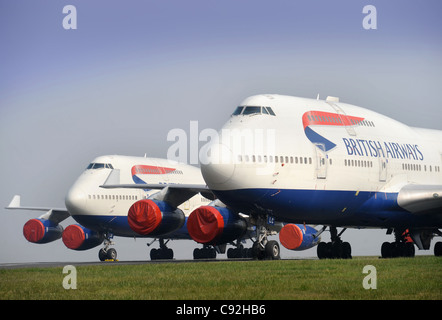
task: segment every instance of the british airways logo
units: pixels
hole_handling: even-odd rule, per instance
[[[380,157],[396,159],[423,160],[424,156],[417,144],[390,142],[384,142],[373,140],[346,138],[342,138],[348,155],[361,156]],[[305,135],[310,141],[323,151],[327,152],[335,148],[336,144],[316,132],[313,128],[318,126],[337,127],[344,127],[347,129],[364,123],[368,123],[372,126],[370,121],[366,122],[364,118],[320,111],[309,111],[303,114],[302,119]]]
[[[132,167],[131,172],[133,181],[137,184],[143,184],[147,183],[140,178],[139,179],[138,175],[147,174],[167,174],[172,173],[177,170],[174,168],[161,167],[146,165],[136,165]]]
[[[321,146],[326,153],[336,147],[336,144],[332,142],[316,132],[310,127],[315,126],[348,127],[357,125],[364,120],[364,118],[344,115],[340,114],[320,111],[309,111],[303,114],[302,119],[305,134],[310,141],[318,147]]]
[[[396,159],[423,160],[424,157],[417,144],[413,144],[390,142],[383,142],[371,140],[358,139],[346,138],[342,138],[346,148],[348,155],[363,156],[380,157]]]

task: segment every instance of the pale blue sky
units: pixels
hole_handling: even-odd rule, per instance
[[[442,1],[332,1],[232,0],[140,1],[111,2],[107,1],[0,1],[0,143],[1,207],[5,207],[14,194],[22,194],[24,205],[64,206],[64,194],[91,159],[104,154],[148,155],[165,158],[170,144],[166,139],[168,131],[174,128],[188,129],[190,120],[198,120],[200,129],[221,127],[237,104],[247,96],[259,93],[276,93],[307,97],[340,96],[342,101],[372,109],[413,126],[442,129],[439,102],[442,80]],[[1,252],[0,261],[96,259],[98,249],[80,253],[67,250],[60,241],[40,246],[27,243],[22,234],[22,226],[33,214],[2,210],[3,222],[0,227]],[[351,235],[354,252],[362,254],[380,253],[380,242],[389,240],[381,230],[374,234],[354,231]],[[137,249],[130,249],[134,242],[117,238],[117,249],[123,258],[140,259],[147,256],[145,241],[136,241]],[[364,30],[362,8],[368,4],[376,5],[378,30]],[[69,3],[77,8],[77,30],[64,30],[62,8]],[[369,240],[358,240],[358,234],[368,234]],[[315,250],[306,253],[315,256]],[[191,242],[189,256],[194,246]]]

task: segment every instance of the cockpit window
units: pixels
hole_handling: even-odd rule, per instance
[[[244,108],[243,106],[238,106],[235,111],[234,111],[232,115],[237,115],[241,114]]]
[[[258,114],[275,116],[275,114],[272,109],[271,107],[250,106],[240,106],[236,108],[237,109],[233,112],[232,116],[243,115],[260,115]]]
[[[263,107],[267,109],[270,115],[275,116],[276,116],[274,112],[271,107]]]
[[[253,106],[249,106],[245,107],[244,112],[243,110],[243,115],[262,114],[261,113],[261,107]]]
[[[93,169],[99,169],[104,168],[113,169],[113,166],[111,164],[99,163],[90,163],[86,169],[86,170]]]

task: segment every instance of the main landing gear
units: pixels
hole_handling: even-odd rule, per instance
[[[195,248],[193,252],[193,257],[195,260],[202,259],[216,259],[217,253],[216,249],[212,246],[208,245],[204,245],[203,248]]]
[[[345,227],[338,235],[337,228],[331,226],[330,229],[331,238],[331,242],[320,242],[317,247],[317,254],[319,259],[352,259],[351,252],[351,245],[347,242],[343,242],[340,237],[346,229]]]
[[[165,243],[164,239],[159,239],[160,248],[158,249],[153,248],[150,252],[150,256],[151,260],[158,260],[163,259],[172,260],[174,256],[174,251],[166,246],[168,241],[166,242]],[[152,243],[156,241],[156,238],[154,241],[146,245],[150,246]]]
[[[395,229],[394,232],[395,238],[395,242],[384,242],[381,247],[381,254],[382,258],[408,257],[415,257],[415,249],[414,244],[409,234],[408,230],[403,230]]]

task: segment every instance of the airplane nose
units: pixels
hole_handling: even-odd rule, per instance
[[[65,199],[65,203],[66,207],[71,215],[80,215],[85,213],[86,207],[87,196],[85,192],[80,188],[75,185],[70,188],[70,189],[67,194]]]
[[[206,156],[207,156],[201,164],[201,171],[204,178],[206,182],[209,187],[215,189],[221,185],[225,183],[231,179],[234,173],[235,169],[235,160],[232,152],[230,148],[225,145],[221,143],[215,143],[210,146],[208,152],[206,152]]]

